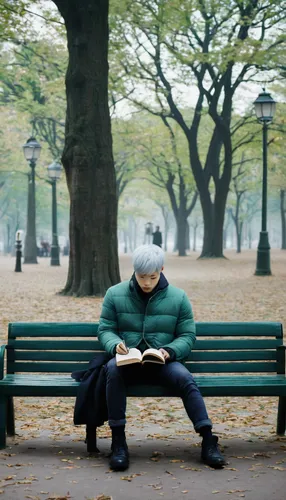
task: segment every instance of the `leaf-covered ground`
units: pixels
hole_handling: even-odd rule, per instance
[[[180,259],[174,255],[167,255],[165,273],[170,282],[185,289],[192,303],[196,321],[245,321],[270,320],[281,321],[286,329],[286,252],[271,250],[272,277],[254,277],[256,251],[247,251],[239,255],[232,252],[226,252],[227,259],[199,261],[196,254]],[[71,472],[78,468],[76,460],[87,460],[86,456],[74,457],[72,453],[84,453],[84,429],[72,426],[73,408],[73,399],[53,399],[17,398],[16,403],[16,440],[9,438],[8,443],[12,446],[0,454],[1,463],[8,473],[0,482],[0,492],[8,499],[8,490],[13,498],[100,498],[101,493],[114,492],[114,485],[108,490],[108,476],[104,478],[104,487],[97,489],[93,496],[89,491],[81,496],[71,493],[77,483],[77,479],[71,479],[69,493],[64,493],[60,487],[55,494],[53,489],[47,486],[23,493],[19,491],[20,485],[34,483],[33,475],[26,476],[19,473],[29,466],[24,450],[38,448],[39,442],[52,447],[57,457],[51,466]],[[5,344],[8,323],[14,321],[97,321],[100,314],[102,299],[92,298],[67,298],[56,294],[65,284],[68,263],[67,258],[62,258],[60,268],[51,267],[48,259],[39,259],[39,265],[23,265],[23,273],[14,273],[15,260],[9,257],[0,257],[0,341]],[[251,460],[251,468],[244,468],[241,472],[260,478],[266,473],[285,474],[286,466],[286,446],[284,437],[277,441],[275,434],[275,425],[277,406],[276,398],[207,398],[206,403],[216,431],[225,447],[230,463]],[[137,441],[146,463],[161,463],[169,479],[176,479],[177,472],[200,475],[203,467],[198,463],[191,464],[179,454],[178,439],[198,454],[199,439],[194,433],[179,399],[129,399],[127,432],[133,448]],[[136,472],[123,474],[121,484],[142,483],[139,494],[145,498],[154,498],[158,496],[190,498],[189,487],[170,486],[167,493],[159,480],[151,480],[148,470],[143,474]],[[210,483],[210,487],[200,499],[213,498],[256,498],[252,487],[221,488]],[[256,450],[264,443],[268,442],[269,450],[239,456],[237,447],[232,451],[232,443],[237,440],[257,442]],[[130,256],[122,255],[120,259],[122,279],[128,279],[132,271]],[[108,425],[99,430],[104,452],[109,446],[110,436]],[[106,459],[101,456],[92,465],[108,469]],[[113,496],[113,500],[132,498],[125,488],[122,494]],[[67,444],[71,450],[71,443],[76,447],[77,451],[62,451]],[[25,455],[25,463],[19,461],[17,450]],[[239,478],[239,469],[230,464],[229,471],[238,470],[237,477]],[[139,462],[142,457],[136,448],[134,452]],[[275,461],[278,449],[284,455]],[[271,495],[274,500],[280,500],[280,496]],[[88,461],[84,466],[86,470],[91,465]],[[55,465],[59,460],[63,461],[62,466]],[[42,481],[49,484],[47,475]],[[109,475],[112,481],[115,475]],[[107,495],[102,500],[112,497]],[[259,496],[260,500],[267,497]]]

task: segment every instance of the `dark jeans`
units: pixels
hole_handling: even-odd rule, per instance
[[[195,431],[199,432],[202,427],[208,426],[212,427],[212,423],[208,416],[204,401],[192,375],[185,366],[178,362],[174,361],[163,365],[150,363],[142,365],[138,363],[134,364],[117,367],[115,358],[112,358],[106,365],[106,397],[107,401],[109,425],[113,427],[125,425],[126,421],[126,387],[135,384],[162,385],[169,388],[178,396],[182,398],[187,413],[194,426]]]

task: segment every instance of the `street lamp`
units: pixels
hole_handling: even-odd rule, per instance
[[[15,243],[16,251],[16,257],[15,272],[22,272],[21,263],[21,258],[22,254],[21,250],[22,250],[21,231],[17,231],[16,236],[16,245]]]
[[[263,276],[267,275],[271,275],[270,260],[270,247],[267,229],[267,126],[273,119],[276,103],[268,92],[262,91],[254,102],[256,116],[258,120],[263,126],[263,168],[262,191],[262,220],[260,236],[257,251],[257,259],[255,275]]]
[[[27,224],[25,242],[24,263],[37,263],[37,253],[36,230],[36,216],[35,193],[35,169],[36,163],[40,156],[41,147],[34,137],[30,137],[27,141],[23,148],[25,159],[29,162],[31,169],[31,173],[28,174],[28,197],[27,220]]]
[[[52,190],[52,234],[51,257],[51,266],[60,266],[59,254],[59,250],[57,230],[57,212],[56,189],[56,184],[61,175],[62,168],[60,164],[54,161],[48,166],[48,174],[51,180]]]

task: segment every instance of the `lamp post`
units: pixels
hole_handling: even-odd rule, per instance
[[[15,268],[15,272],[22,272],[21,264],[21,260],[22,252],[21,253],[22,247],[21,235],[20,231],[17,231],[16,236],[16,245],[15,243],[16,251],[16,259]]]
[[[23,148],[25,159],[30,163],[31,171],[28,175],[29,182],[28,185],[28,197],[27,220],[27,224],[25,242],[24,263],[37,263],[37,253],[36,230],[36,216],[35,193],[35,169],[36,163],[40,156],[41,147],[34,137],[30,137],[27,141]]]
[[[62,168],[60,164],[54,161],[48,166],[48,174],[51,180],[52,190],[52,234],[51,257],[51,266],[60,266],[59,254],[59,250],[57,228],[57,211],[56,188],[56,184],[61,175]]]
[[[271,275],[270,260],[270,247],[267,229],[267,128],[268,124],[272,122],[275,111],[276,102],[273,99],[270,94],[263,90],[254,102],[256,116],[258,120],[263,126],[262,133],[263,131],[263,168],[262,191],[262,220],[260,236],[257,251],[257,258],[255,275],[263,276],[267,275]]]

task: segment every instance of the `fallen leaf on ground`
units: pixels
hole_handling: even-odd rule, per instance
[[[52,494],[48,497],[47,498],[46,500],[70,500],[71,498],[69,494],[68,492],[68,494],[63,496],[63,495]]]
[[[227,494],[238,493],[243,493],[247,491],[251,491],[249,490],[235,489],[233,490],[229,490],[228,489]]]
[[[285,467],[272,466],[268,466],[269,468],[273,468],[275,470],[281,471],[285,471],[286,469]]]
[[[121,479],[122,480],[126,480],[130,482],[132,481],[132,479],[142,474],[131,474],[133,475],[125,476],[121,476],[120,480]]]

